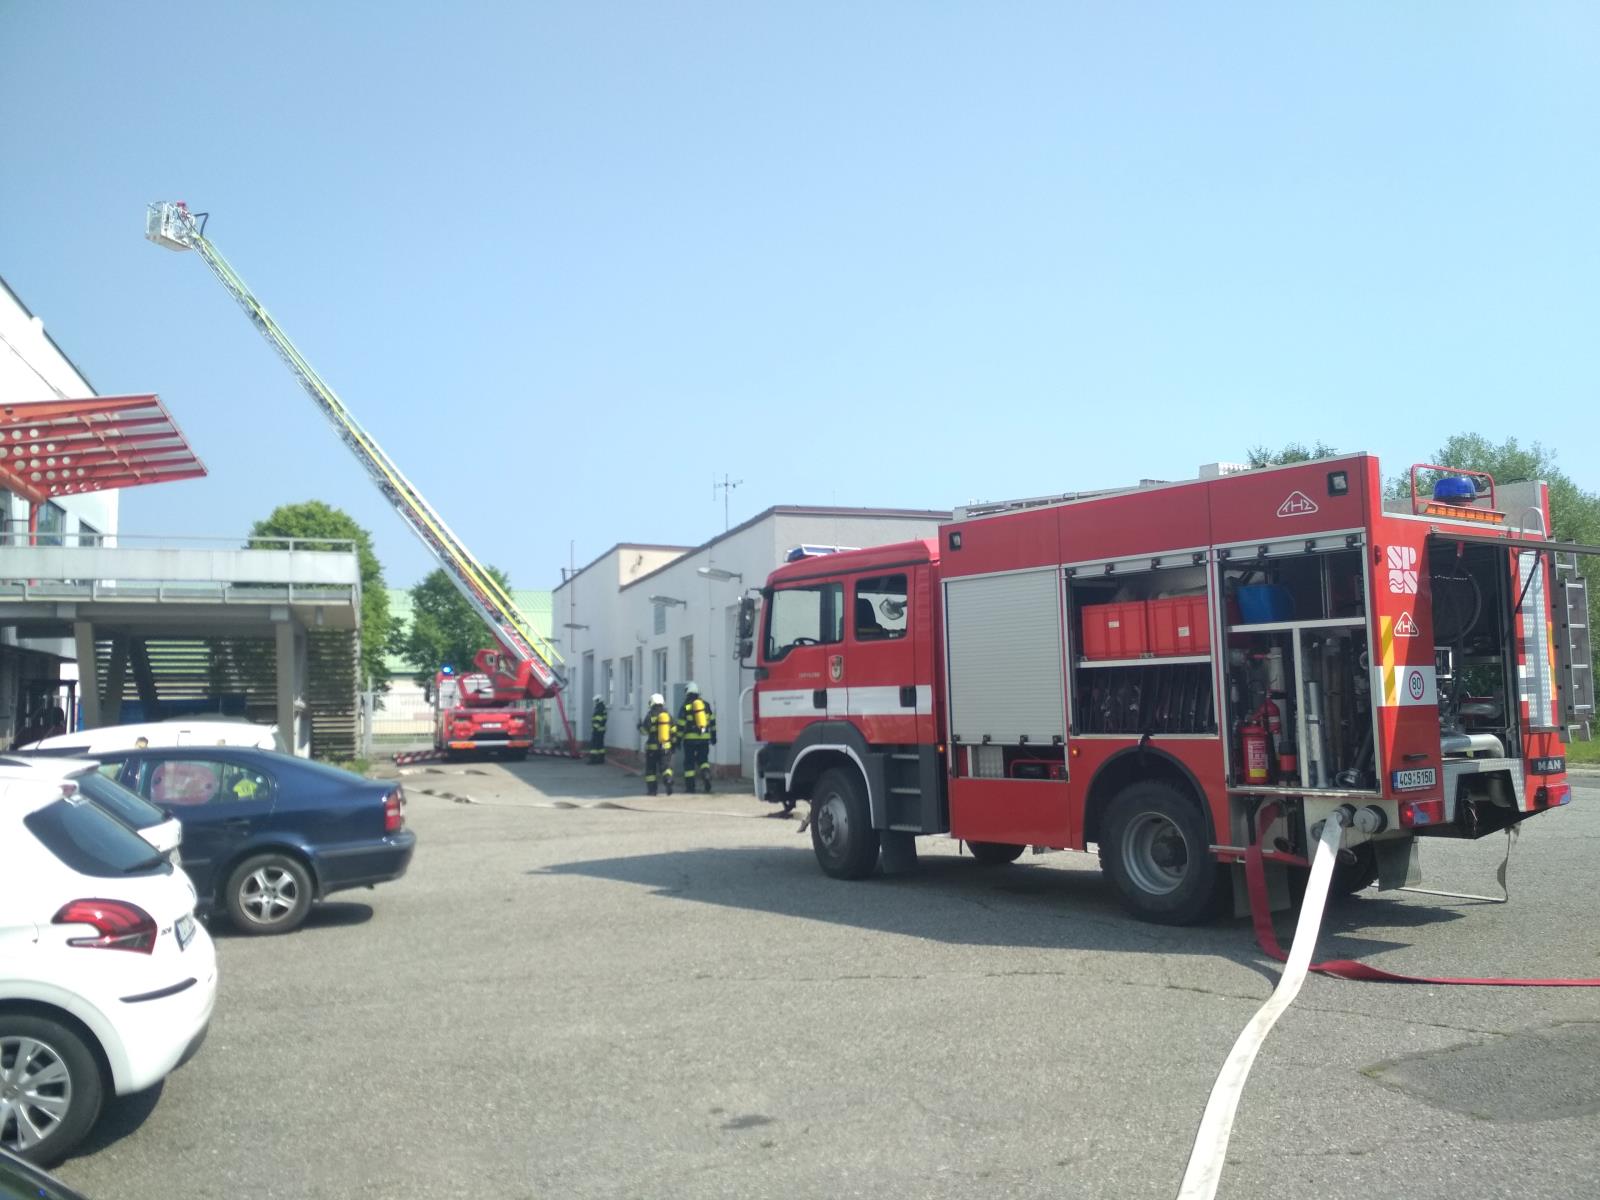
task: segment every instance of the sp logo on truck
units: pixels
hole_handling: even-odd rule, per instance
[[[1386,550],[1386,563],[1388,570],[1388,588],[1391,594],[1416,594],[1418,590],[1419,574],[1417,569],[1418,553],[1416,548],[1408,546],[1389,546]]]
[[[829,674],[832,681],[837,683],[842,680],[844,673],[844,659],[842,655],[834,655],[829,657]]]
[[[1303,492],[1296,490],[1289,495],[1278,508],[1276,512],[1277,517],[1283,518],[1310,515],[1319,511],[1318,505]]]

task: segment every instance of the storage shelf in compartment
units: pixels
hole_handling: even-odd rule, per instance
[[[1100,660],[1080,659],[1076,665],[1081,669],[1097,669],[1156,666],[1178,664],[1210,663],[1211,655],[1185,655],[1183,656],[1153,656],[1133,658]]]
[[[1252,624],[1235,624],[1228,627],[1229,633],[1258,633],[1330,628],[1360,628],[1366,624],[1366,617],[1351,617],[1267,622]]]

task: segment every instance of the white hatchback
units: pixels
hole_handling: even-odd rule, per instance
[[[181,865],[179,853],[183,827],[176,818],[115,781],[116,768],[102,768],[98,762],[89,759],[11,753],[0,756],[0,781],[11,779],[50,778],[73,784],[93,801],[135,831],[157,851],[177,865]]]
[[[198,1048],[211,1019],[218,983],[215,951],[208,933],[194,918],[195,892],[188,878],[120,822],[82,794],[65,795],[61,780],[0,779],[0,846],[5,846],[5,871],[0,873],[0,1146],[46,1165],[68,1153],[94,1125],[107,1092],[123,1096],[157,1084]]]

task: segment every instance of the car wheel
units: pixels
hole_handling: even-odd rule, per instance
[[[1113,799],[1104,819],[1099,846],[1101,865],[1130,911],[1142,920],[1186,926],[1213,916],[1220,894],[1220,869],[1210,854],[1206,820],[1196,800],[1165,783],[1150,781],[1132,784]]]
[[[1003,865],[1011,863],[1021,856],[1025,849],[1023,845],[969,841],[965,843],[974,860],[986,865]]]
[[[286,933],[299,927],[307,917],[312,901],[312,887],[308,870],[297,860],[284,854],[266,854],[247,859],[232,872],[226,885],[225,904],[234,925],[241,932],[253,935]]]
[[[94,1055],[79,1033],[55,1021],[26,1014],[0,1014],[0,1146],[30,1161],[49,1166],[68,1154],[88,1132],[99,1115],[103,1098],[103,1084]]]
[[[878,833],[871,825],[870,812],[856,775],[835,767],[823,773],[814,788],[811,800],[811,832],[814,851],[821,868],[830,876],[842,879],[859,879],[867,877],[876,869],[879,849]]]

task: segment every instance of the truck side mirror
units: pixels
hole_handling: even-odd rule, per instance
[[[754,639],[749,637],[740,638],[739,645],[739,653],[741,662],[746,662],[751,658],[754,652]]]
[[[741,596],[738,621],[738,636],[740,640],[742,657],[748,657],[750,652],[749,646],[753,645],[755,628],[756,598],[752,596]]]

